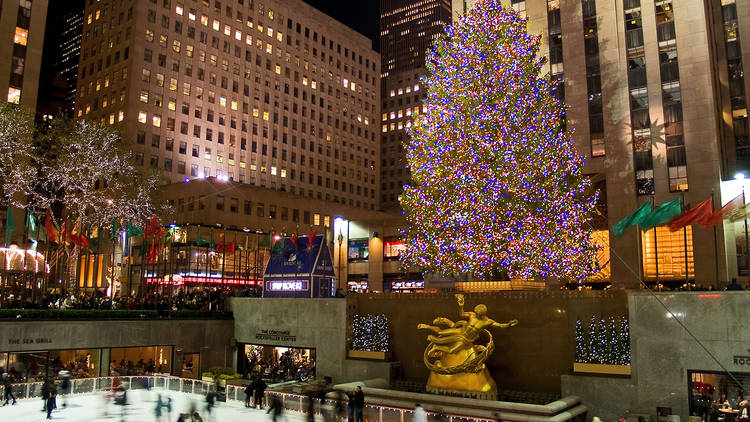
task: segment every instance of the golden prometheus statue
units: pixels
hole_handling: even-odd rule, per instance
[[[483,304],[476,305],[473,312],[464,312],[465,297],[461,294],[456,294],[460,319],[455,322],[440,316],[433,321],[433,325],[419,324],[416,328],[429,330],[434,333],[427,336],[429,343],[424,352],[424,362],[430,373],[427,385],[427,392],[495,400],[497,396],[497,387],[484,363],[494,350],[494,340],[489,328],[505,328],[517,325],[518,320],[512,320],[506,323],[499,323],[487,317],[487,307]],[[485,344],[475,344],[483,334],[487,339]]]

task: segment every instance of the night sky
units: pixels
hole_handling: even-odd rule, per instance
[[[372,40],[374,49],[379,51],[379,0],[302,0],[366,36]]]

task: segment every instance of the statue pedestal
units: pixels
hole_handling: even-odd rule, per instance
[[[488,400],[497,400],[497,387],[495,382],[486,368],[482,363],[482,369],[477,372],[463,372],[455,374],[441,374],[431,371],[427,383],[426,390],[431,393],[445,395]],[[446,367],[451,367],[460,365],[474,358],[477,352],[474,347],[469,347],[457,351],[451,354],[445,353],[442,354],[439,361],[439,366]]]
[[[452,375],[442,375],[431,372],[427,382],[426,391],[430,393],[444,395],[470,398],[486,400],[497,400],[497,386],[492,378],[486,368],[477,373],[464,373]]]

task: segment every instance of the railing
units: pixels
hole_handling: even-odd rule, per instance
[[[368,422],[412,422],[414,409],[410,408],[365,403],[363,411],[363,418]],[[272,391],[266,391],[266,400],[270,400],[272,396],[277,396],[281,399],[284,410],[303,413],[307,412],[309,396],[292,393],[284,393]],[[428,418],[439,419],[445,422],[495,422],[495,418],[484,418],[447,414],[426,410]],[[331,399],[324,400],[317,398],[312,398],[317,415],[321,412],[330,412],[330,416],[343,420],[347,419],[348,411],[346,401],[344,405],[344,415],[335,415],[335,401]],[[232,386],[228,385],[226,389],[227,401],[234,401],[245,402],[244,386]]]
[[[81,378],[71,380],[71,394],[88,394],[103,391],[110,391],[116,378],[120,380],[128,389],[149,389],[154,388],[192,394],[205,394],[211,391],[216,391],[216,383],[192,379],[163,376],[125,376],[122,377]],[[17,399],[32,398],[39,398],[42,394],[43,382],[32,382],[30,383],[20,383],[12,385],[12,390]],[[0,397],[4,396],[4,388],[0,385]]]

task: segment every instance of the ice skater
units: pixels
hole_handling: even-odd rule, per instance
[[[267,414],[271,413],[273,422],[279,422],[279,419],[282,414],[283,410],[283,405],[281,401],[277,395],[272,395],[269,407],[267,411]]]
[[[260,376],[258,376],[255,382],[254,393],[254,403],[253,407],[255,408],[256,406],[261,409],[263,408],[263,404],[265,389],[267,388],[267,384],[264,382]]]
[[[2,384],[4,388],[4,397],[5,401],[3,406],[8,405],[10,399],[13,399],[12,405],[16,405],[16,398],[13,393],[12,388],[12,383],[7,373],[2,373]]]
[[[52,380],[47,379],[44,384],[42,388],[42,396],[44,404],[44,409],[47,414],[46,419],[51,419],[51,414],[55,406],[55,397],[57,390]]]
[[[251,407],[251,400],[253,396],[254,392],[254,383],[249,383],[245,388],[244,390],[245,394],[245,407],[247,408]]]
[[[70,394],[71,386],[71,373],[66,370],[62,370],[58,373],[61,379],[60,390],[60,394],[62,398],[62,406],[64,409],[67,405],[67,395]]]
[[[159,395],[158,393],[157,398],[156,405],[154,411],[155,418],[157,422],[161,422],[162,420],[162,406],[163,408],[164,404],[162,401],[160,393]]]
[[[213,420],[213,416],[212,409],[215,407],[216,403],[216,399],[218,394],[215,392],[209,392],[206,396],[206,403],[207,419],[212,421]]]

